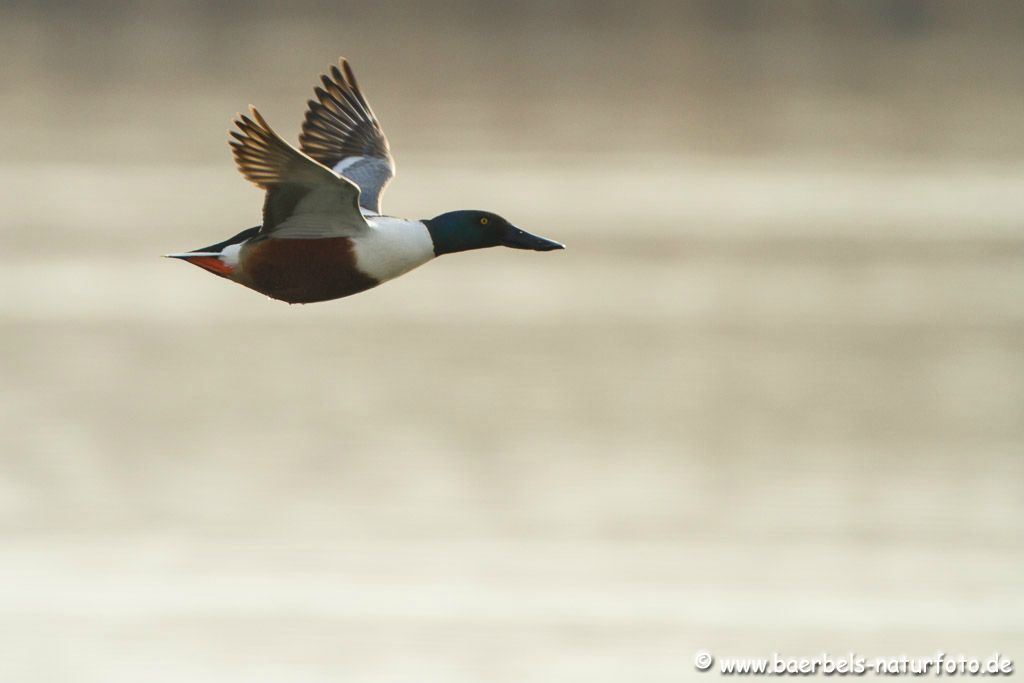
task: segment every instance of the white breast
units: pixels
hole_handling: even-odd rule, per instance
[[[425,225],[421,222],[384,216],[364,215],[371,229],[353,239],[353,243],[357,266],[359,270],[381,282],[395,278],[427,262],[435,257],[432,239]]]

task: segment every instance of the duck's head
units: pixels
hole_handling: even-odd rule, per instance
[[[490,212],[474,210],[460,210],[442,214],[432,219],[424,220],[434,244],[434,250],[436,255],[497,246],[542,251],[556,250],[566,248],[562,244],[527,232],[518,228],[500,216]]]

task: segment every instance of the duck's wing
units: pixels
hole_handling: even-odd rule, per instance
[[[311,157],[356,183],[361,188],[361,206],[370,211],[380,214],[380,198],[385,188],[395,174],[395,166],[389,150],[389,144],[370,106],[361,92],[348,61],[341,57],[338,66],[332,67],[330,74],[321,76],[323,86],[315,89],[316,100],[310,100],[300,136],[301,149]]]
[[[250,107],[250,116],[240,115],[235,121],[238,131],[232,131],[230,144],[239,170],[249,181],[266,190],[261,233],[277,238],[310,239],[351,236],[370,229],[359,209],[360,190],[356,185],[293,147],[276,134],[255,108]]]

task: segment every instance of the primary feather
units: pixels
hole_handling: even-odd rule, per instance
[[[357,184],[361,190],[361,205],[371,212],[380,213],[380,200],[385,188],[395,174],[395,167],[387,139],[372,109],[362,93],[347,59],[341,58],[338,66],[332,67],[330,74],[321,76],[323,87],[315,88],[316,100],[309,100],[300,138],[300,146],[306,154]]]

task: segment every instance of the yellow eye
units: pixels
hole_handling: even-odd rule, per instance
[[[481,225],[486,225],[489,223],[489,219],[486,217],[482,217],[479,221]]]

